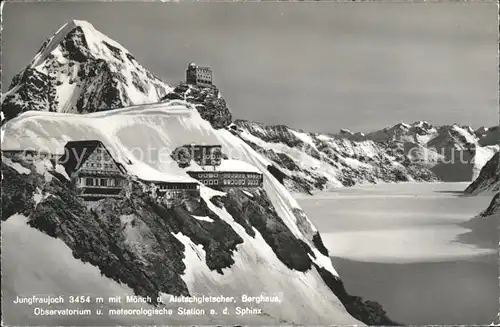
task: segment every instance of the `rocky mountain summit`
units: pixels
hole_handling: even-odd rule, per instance
[[[131,53],[118,43],[98,31],[89,22],[73,20],[64,25],[50,38],[44,42],[42,46],[28,66],[14,77],[8,91],[2,95],[2,123],[15,117],[21,113],[30,110],[61,112],[85,113],[113,109],[133,105],[157,102],[172,89],[138,63]]]
[[[236,316],[219,318],[203,316],[195,317],[191,316],[171,318],[177,323],[257,323],[292,323],[311,321],[310,311],[319,305],[334,311],[321,313],[327,319],[317,321],[349,321],[348,316],[331,304],[325,289],[338,298],[349,314],[367,324],[394,325],[379,304],[347,293],[341,280],[328,269],[318,264],[319,254],[329,256],[319,234],[310,228],[307,217],[300,209],[296,209],[298,229],[312,234],[314,248],[296,236],[276,211],[265,190],[261,188],[236,189],[223,193],[210,195],[199,202],[187,199],[181,204],[169,209],[153,196],[144,192],[140,181],[134,182],[130,189],[124,190],[123,199],[108,199],[95,202],[85,202],[77,197],[62,166],[44,160],[32,163],[19,159],[2,159],[2,223],[18,224],[12,221],[25,218],[28,225],[53,238],[59,239],[72,251],[74,258],[97,267],[105,278],[127,285],[136,295],[152,300],[141,306],[162,307],[157,299],[163,296],[193,296],[202,289],[211,290],[224,289],[225,294],[250,294],[261,289],[257,285],[268,285],[265,290],[283,292],[283,302],[278,309],[266,304],[263,315],[244,317]],[[293,281],[281,275],[285,271],[310,275],[302,278],[299,294],[295,294],[295,287],[288,290],[281,288]],[[315,284],[315,291],[324,294],[319,298],[303,292],[311,286],[305,286],[317,277],[323,285]],[[9,291],[14,283],[20,283],[7,273],[3,278]],[[308,298],[317,300],[302,305],[306,311],[296,309],[290,299],[300,304]],[[104,316],[96,319],[101,324],[110,323]],[[243,276],[250,287],[240,286]],[[15,319],[12,313],[20,310],[11,310],[7,318]],[[265,278],[259,272],[259,268],[267,271]],[[38,266],[38,272],[43,275],[45,268]],[[274,266],[275,272],[267,270],[268,265]],[[216,284],[219,279],[225,280],[224,285]],[[193,285],[199,278],[201,284]],[[16,244],[2,244],[11,247]]]
[[[498,144],[500,137],[498,128],[481,128],[475,131],[465,125],[436,126],[424,121],[411,124],[402,123],[366,134],[344,130],[336,135],[295,131],[285,126],[266,126],[262,124],[238,120],[232,125],[233,117],[217,86],[203,87],[182,83],[174,87],[166,85],[136,61],[130,52],[113,40],[99,32],[89,23],[75,20],[67,23],[45,42],[30,64],[13,79],[9,91],[2,96],[2,124],[23,112],[31,110],[73,113],[87,113],[149,103],[167,102],[173,100],[188,101],[215,129],[228,129],[235,133],[239,130],[244,131],[239,137],[273,162],[275,171],[292,191],[309,192],[366,182],[431,181],[469,181],[478,176],[481,168],[500,148]],[[463,156],[463,161],[456,160],[456,156]]]

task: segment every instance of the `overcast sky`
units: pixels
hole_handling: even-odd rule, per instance
[[[275,2],[261,3],[73,3],[8,3],[4,5],[2,46],[3,90],[7,88],[13,76],[28,64],[44,40],[69,19],[88,20],[96,28],[124,46],[146,67],[169,84],[175,84],[184,78],[186,65],[191,61],[211,66],[214,72],[214,83],[219,87],[235,118],[254,120],[269,124],[284,124],[309,131],[336,132],[341,128],[367,132],[403,121],[426,120],[435,124],[466,123],[474,127],[495,125],[498,120],[497,5],[493,3],[282,3]]]

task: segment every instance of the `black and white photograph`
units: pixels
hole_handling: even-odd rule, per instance
[[[1,321],[4,326],[201,326],[335,326],[500,325],[499,262],[500,178],[499,45],[499,8],[495,1],[173,1],[5,1],[1,3]]]

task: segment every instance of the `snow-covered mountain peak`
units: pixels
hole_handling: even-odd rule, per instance
[[[59,29],[42,46],[28,66],[13,78],[9,91],[2,96],[1,101],[5,120],[10,120],[22,112],[30,110],[81,113],[85,113],[156,102],[172,91],[171,87],[165,84],[135,60],[130,52],[117,42],[100,32],[89,22],[77,20],[70,20]]]

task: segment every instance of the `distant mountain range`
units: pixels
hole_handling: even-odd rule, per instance
[[[87,22],[73,20],[64,25],[50,38],[44,42],[42,46],[28,66],[14,77],[8,91],[2,95],[2,121],[11,119],[23,112],[31,110],[71,113],[87,113],[123,107],[138,104],[157,102],[172,89],[138,63],[128,50],[113,40],[102,34]]]
[[[169,291],[180,294],[211,290],[250,293],[266,289],[281,290],[290,301],[280,309],[272,309],[258,321],[262,324],[357,324],[361,321],[368,324],[384,325],[393,323],[378,304],[348,294],[331,263],[319,233],[289,192],[313,192],[362,183],[425,181],[470,181],[479,177],[466,191],[472,194],[486,190],[498,191],[500,132],[499,126],[474,130],[468,126],[436,126],[424,121],[408,124],[402,123],[366,134],[342,130],[337,134],[306,132],[281,125],[270,125],[234,119],[219,89],[182,84],[168,86],[146,69],[122,46],[83,21],[69,21],[47,40],[26,68],[14,77],[9,89],[2,97],[2,149],[41,148],[59,152],[67,141],[83,139],[99,139],[117,153],[119,163],[137,175],[150,174],[166,179],[176,175],[189,176],[179,167],[154,161],[143,162],[134,157],[130,149],[152,145],[172,149],[193,142],[221,144],[226,155],[237,157],[264,172],[264,188],[250,192],[235,191],[222,195],[204,187],[203,204],[198,208],[184,207],[171,212],[151,201],[138,188],[127,201],[110,200],[91,208],[86,207],[71,193],[67,178],[55,167],[2,160],[2,172],[6,187],[2,191],[3,225],[16,229],[13,219],[22,220],[47,235],[60,239],[75,256],[99,268],[106,277],[127,285],[133,292],[152,296]],[[198,216],[209,216],[218,226],[199,221]],[[498,195],[486,211],[492,212],[498,209]],[[201,320],[199,324],[225,323],[219,319]],[[204,280],[199,286],[189,276]],[[107,226],[97,223],[105,218]],[[3,274],[10,281],[15,276]],[[153,273],[143,265],[155,268]]]
[[[470,181],[477,177],[482,167],[500,148],[500,128],[496,127],[479,129],[475,132],[471,127],[454,125],[444,126],[434,126],[427,122],[416,122],[412,124],[399,123],[392,127],[373,132],[366,135],[343,130],[337,134],[311,133],[294,130],[284,125],[270,126],[259,123],[236,120],[231,127],[234,133],[273,162],[284,173],[283,178],[290,189],[298,192],[321,190],[342,186],[348,186],[360,183],[392,182],[397,181]]]

